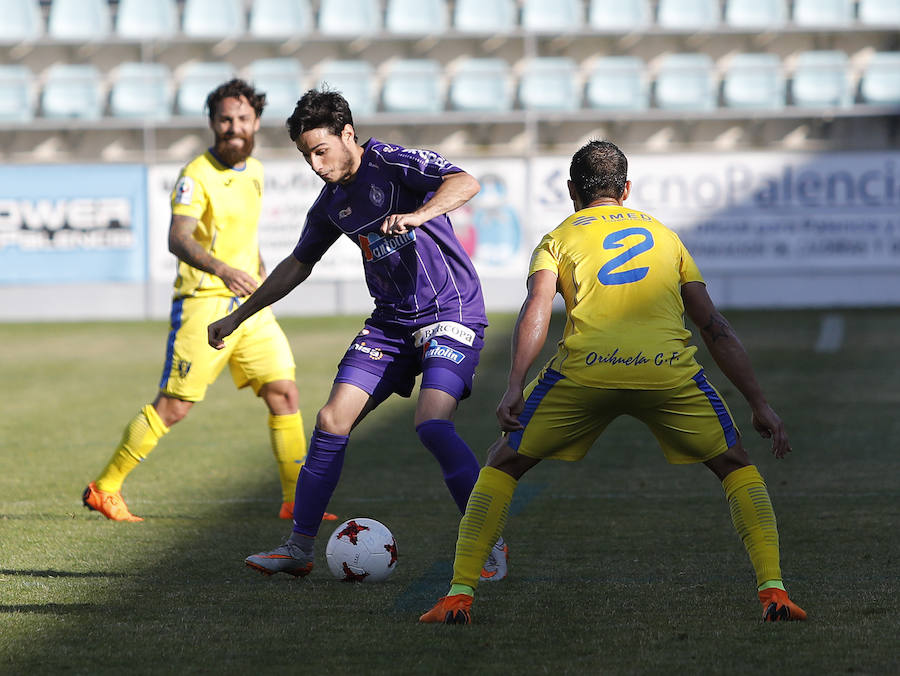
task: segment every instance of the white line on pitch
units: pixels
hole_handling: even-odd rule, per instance
[[[845,328],[845,321],[842,315],[834,313],[830,313],[822,315],[820,326],[819,333],[813,350],[818,353],[833,353],[838,351],[842,346],[844,340]]]

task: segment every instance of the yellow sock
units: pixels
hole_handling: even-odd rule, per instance
[[[155,409],[151,404],[146,404],[125,429],[121,440],[112,457],[95,482],[96,487],[101,491],[118,492],[127,475],[155,448],[161,438],[169,431]]]
[[[758,588],[764,585],[774,586],[772,583],[781,581],[779,542],[775,514],[771,504],[765,483],[755,466],[751,465],[734,471],[727,475],[722,483],[725,491],[735,529],[741,538],[747,551],[756,574]]]
[[[269,415],[268,421],[271,445],[278,467],[284,502],[294,502],[297,479],[307,453],[307,448],[302,417],[299,411],[293,414],[285,415]]]
[[[465,513],[460,521],[454,566],[453,585],[464,585],[474,590],[478,583],[483,565],[493,545],[501,535],[507,519],[509,507],[517,482],[510,475],[491,467],[483,467],[480,472],[478,479],[469,498]]]

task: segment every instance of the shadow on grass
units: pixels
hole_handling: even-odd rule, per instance
[[[0,575],[21,576],[44,578],[118,578],[129,577],[124,573],[101,572],[83,572],[52,570],[26,570],[0,569]]]
[[[47,604],[32,604],[4,605],[0,604],[0,613],[20,613],[37,614],[56,615],[79,614],[97,610],[96,605],[83,603],[67,604],[49,603]]]

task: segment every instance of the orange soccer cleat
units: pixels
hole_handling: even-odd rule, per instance
[[[84,491],[82,498],[83,505],[93,511],[98,511],[108,519],[115,521],[140,522],[144,519],[131,514],[120,492],[111,493],[97,489],[95,483],[91,482]]]
[[[805,611],[794,603],[789,599],[786,591],[775,588],[770,588],[757,593],[763,608],[763,614],[762,618],[764,622],[789,621],[799,621],[806,620],[807,616]]]
[[[282,502],[278,517],[282,519],[292,519],[293,517],[294,502]],[[337,520],[338,517],[334,514],[325,512],[322,518],[323,521],[332,521]]]
[[[441,597],[433,608],[419,618],[419,623],[471,624],[471,606],[474,598],[466,594],[458,594],[454,595]]]

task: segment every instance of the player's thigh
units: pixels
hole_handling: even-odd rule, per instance
[[[295,378],[295,361],[287,338],[270,308],[265,308],[254,315],[239,327],[229,365],[234,383],[239,388],[250,386],[257,395],[262,386],[268,383],[285,380],[293,382]]]
[[[159,388],[164,395],[191,402],[197,402],[202,400],[208,387],[218,376],[228,361],[237,341],[226,341],[225,349],[217,350],[208,345],[207,326],[227,313],[229,299],[217,297],[202,298],[187,298],[174,301],[170,317],[170,326],[162,375]]]
[[[666,400],[655,406],[631,413],[648,425],[659,443],[668,462],[675,464],[704,462],[723,453],[738,442],[740,433],[723,398],[707,379],[704,372],[700,371],[697,375],[679,388],[669,391],[670,395]]]
[[[420,389],[432,389],[444,392],[458,401],[467,398],[471,393],[476,368],[480,359],[480,353],[483,347],[483,327],[478,326],[471,328],[452,322],[441,322],[432,326],[440,327],[444,326],[459,327],[456,332],[447,331],[434,335],[416,350],[421,356],[422,379]]]
[[[394,393],[407,398],[411,395],[419,370],[418,359],[405,330],[369,319],[363,328],[352,340],[339,364],[335,382],[355,386],[370,395],[376,406]]]

